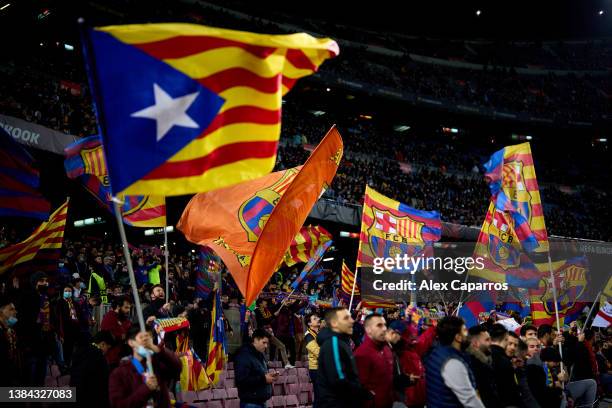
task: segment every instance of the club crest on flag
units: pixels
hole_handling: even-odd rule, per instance
[[[373,207],[374,218],[368,230],[369,242],[373,254],[382,257],[393,257],[405,254],[409,256],[417,256],[421,254],[425,246],[421,233],[424,223],[416,221],[407,216],[397,216],[393,214],[388,210],[383,210]]]
[[[531,195],[526,187],[524,172],[524,165],[522,161],[518,160],[513,160],[503,165],[502,173],[503,180],[502,184],[506,193],[512,202],[516,205],[521,215],[530,223],[532,218],[531,203]]]
[[[555,272],[555,279],[558,292],[557,294],[558,308],[560,314],[565,314],[574,307],[575,303],[580,299],[586,288],[587,283],[586,274],[586,268],[573,264],[559,271]],[[552,285],[550,278],[543,279],[546,285],[546,290],[540,298],[547,313],[551,315],[555,313],[553,300]]]
[[[489,243],[489,254],[492,261],[505,270],[518,267],[520,264],[520,251],[514,243],[515,237],[513,234],[514,228],[512,219],[506,216],[502,211],[494,210],[494,216],[492,222],[488,225]]]
[[[288,169],[277,182],[270,186],[258,191],[241,205],[238,212],[238,217],[243,228],[247,234],[248,242],[256,242],[273,209],[276,205],[284,192],[291,183],[294,177],[298,173],[299,169]]]

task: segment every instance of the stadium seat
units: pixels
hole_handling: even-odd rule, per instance
[[[225,388],[225,380],[224,378],[220,378],[217,382],[218,383],[214,384],[212,388],[215,389],[221,389]]]
[[[234,378],[229,378],[224,381],[224,388],[226,388],[226,389],[235,387],[235,383]]]
[[[309,376],[309,373],[307,368],[297,368],[298,376],[301,377],[305,376]]]
[[[235,378],[235,373],[233,369],[231,369],[227,371],[227,377],[226,377],[227,379],[234,378]]]
[[[285,400],[284,396],[272,396],[271,401],[270,399],[269,407],[285,407]]]
[[[296,395],[289,395],[285,396],[285,407],[288,408],[296,408],[300,406],[298,399]]]
[[[313,387],[311,383],[301,383],[299,384],[300,388],[300,399],[304,398],[304,395],[309,404],[311,404],[313,400]]]
[[[224,408],[223,403],[223,402],[219,400],[214,400],[216,401],[210,401],[205,404],[205,408]]]
[[[228,371],[231,370],[235,369],[234,368],[234,363],[232,362],[228,362],[227,367]]]
[[[44,385],[46,387],[56,387],[58,386],[57,379],[56,377],[48,376],[45,378]]]
[[[240,401],[237,399],[232,399],[224,401],[224,408],[240,408]]]
[[[290,375],[297,376],[297,369],[295,368],[288,368],[290,369],[285,369],[285,375],[290,376]]]
[[[184,402],[191,403],[197,400],[198,398],[198,394],[194,391],[183,391],[179,393],[178,397],[181,402]]]
[[[298,383],[298,379],[296,375],[289,375],[285,377],[285,379],[284,383],[287,384],[296,384]]]
[[[270,368],[280,368],[282,367],[282,363],[279,361],[270,361],[268,365],[269,365]]]
[[[227,394],[228,398],[238,398],[238,392],[237,388],[229,388],[225,391],[227,391]]]
[[[60,387],[68,387],[70,383],[70,375],[64,375],[66,376],[62,376],[57,379],[58,385]]]
[[[298,378],[298,382],[301,383],[309,383],[311,382],[310,377],[307,373],[306,375],[299,375]]]
[[[212,392],[212,399],[215,400],[223,400],[228,398],[227,391],[224,389],[213,389]]]
[[[299,396],[300,394],[300,385],[298,384],[287,384],[286,390],[286,394],[289,395],[294,395]]]
[[[272,392],[273,390],[273,395],[277,396],[283,394],[283,389],[284,387],[282,383],[275,383],[274,382]]]
[[[305,367],[304,361],[296,360],[295,365],[295,367],[299,369],[300,368]]]
[[[207,390],[199,391],[197,394],[197,400],[200,401],[209,401],[213,399],[213,394],[211,389],[205,389]]]

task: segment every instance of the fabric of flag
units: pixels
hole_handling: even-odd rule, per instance
[[[592,326],[597,327],[606,328],[612,325],[612,303],[606,302],[600,309],[596,315],[593,321]]]
[[[208,350],[208,356],[206,366],[206,373],[209,379],[209,383],[213,385],[217,384],[223,371],[225,363],[227,359],[227,351],[225,331],[220,294],[216,289],[213,304],[212,314],[213,320],[211,326],[210,338]]]
[[[247,304],[252,303],[281,263],[287,250],[322,192],[331,184],[342,156],[343,142],[334,126],[327,134],[302,167],[273,173],[261,178],[221,189],[195,195],[185,208],[177,227],[190,242],[211,247],[221,259],[233,277]]]
[[[38,255],[41,251],[45,251],[45,254],[49,254],[50,250],[54,250],[58,260],[60,254],[60,250],[62,246],[68,208],[68,199],[67,201],[51,214],[48,221],[44,222],[38,227],[34,231],[27,239],[17,244],[4,248],[0,250],[0,274],[4,273],[10,268],[36,259]]]
[[[554,284],[557,291],[557,303],[559,312],[560,324],[567,324],[579,317],[587,303],[582,298],[588,284],[588,262],[586,257],[581,256],[570,259],[552,262]],[[535,264],[542,273],[542,277],[537,288],[529,290],[532,320],[535,325],[545,324],[555,324],[556,320],[551,281],[548,262]]]
[[[322,269],[319,264],[323,256],[332,244],[334,242],[330,240],[324,243],[318,247],[313,257],[309,259],[300,274],[291,285],[292,289],[296,290],[298,287],[307,276],[312,270],[311,279],[315,280],[322,271]]]
[[[495,310],[495,306],[497,301],[497,292],[493,291],[479,291],[474,293],[472,298],[462,304],[458,315],[463,318],[468,328],[469,328],[482,323],[488,318],[490,311]],[[476,278],[475,282],[482,281],[482,280]]]
[[[523,250],[506,213],[497,209],[493,201],[491,201],[476,244],[473,258],[482,258],[483,268],[474,268],[469,271],[470,276],[481,278],[491,282],[506,283],[511,286],[522,288],[537,288],[542,275],[527,253]]]
[[[603,295],[608,297],[611,298],[612,298],[612,277],[610,277],[607,282],[607,283],[602,292]]]
[[[540,252],[548,251],[548,238],[544,220],[543,209],[540,196],[530,144],[528,142],[518,145],[508,146],[494,153],[484,166],[486,171],[485,177],[489,183],[492,199],[498,212],[509,214],[505,223],[514,231],[513,236],[519,240],[523,250],[530,252],[536,250]]]
[[[285,35],[267,35],[188,24],[171,23],[98,27],[90,31],[93,68],[93,81],[97,95],[113,192],[131,195],[147,194],[153,191],[164,196],[179,195],[212,190],[263,176],[273,169],[281,126],[281,112],[282,98],[300,78],[314,73],[322,62],[340,53],[337,43],[329,39],[318,39],[304,33]]]
[[[0,128],[0,216],[15,217],[27,217],[45,221],[49,217],[50,204],[39,191],[40,183],[39,171],[35,167],[35,162],[31,155],[10,136],[4,129]]]
[[[114,213],[114,207],[111,199],[112,197],[102,140],[99,136],[92,136],[82,139],[66,147],[65,152],[66,158],[64,164],[68,178],[81,180],[84,186],[99,202],[109,212]],[[165,198],[161,196],[122,196],[124,202],[121,207],[122,216],[125,223],[135,227],[166,227],[166,213]]]
[[[299,232],[293,240],[289,249],[285,255],[284,261],[287,266],[292,266],[298,263],[306,262],[313,257],[316,250],[320,245],[332,239],[332,235],[321,226],[310,226],[301,228]]]
[[[365,198],[363,208],[357,267],[365,266],[370,267],[374,265],[374,258],[386,258],[406,254],[411,257],[417,257],[422,254],[426,257],[433,255],[433,243],[439,240],[441,236],[441,223],[439,213],[435,211],[425,211],[414,209],[400,202],[384,196],[368,186],[366,186]],[[393,268],[390,272],[401,273],[411,273],[410,269],[399,269]]]
[[[359,283],[354,283],[355,278],[355,274],[349,268],[343,260],[341,275],[341,297],[345,300],[349,300],[353,290],[353,285],[355,285],[354,299],[356,298],[360,298],[361,294],[360,293]]]
[[[198,260],[196,280],[196,298],[207,299],[214,289],[214,285],[218,280],[219,268],[221,268],[221,261],[211,248],[207,247],[201,247]]]

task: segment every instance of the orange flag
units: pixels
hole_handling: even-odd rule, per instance
[[[273,173],[255,180],[245,182],[229,187],[195,195],[185,209],[177,226],[189,241],[212,248],[223,260],[249,305],[253,302],[282,261],[287,250],[322,192],[331,185],[343,153],[343,142],[337,129],[333,126],[303,166]]]

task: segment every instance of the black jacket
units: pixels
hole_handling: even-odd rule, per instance
[[[362,406],[363,402],[372,398],[372,394],[362,386],[360,382],[354,357],[349,345],[349,336],[333,332],[329,328],[325,328],[317,335],[317,341],[320,346],[320,351],[318,361],[317,388],[317,408],[353,408]]]
[[[528,360],[526,368],[527,381],[532,394],[542,408],[557,408],[560,406],[562,398],[562,390],[551,385],[547,387],[546,382],[547,380],[545,371],[543,365],[546,363],[542,363],[538,355]],[[557,380],[556,376],[553,372],[553,381]]]
[[[85,344],[78,347],[73,355],[70,386],[77,387],[77,407],[105,408],[109,406],[108,388],[109,378],[109,368],[105,358],[101,350],[91,344]]]
[[[504,348],[496,345],[491,345],[492,366],[494,374],[494,379],[501,404],[500,406],[521,406],[520,393],[512,364],[510,359],[506,354]]]
[[[500,398],[497,391],[497,387],[494,378],[494,374],[492,364],[492,359],[490,356],[486,356],[482,351],[470,347],[466,350],[469,355],[469,363],[475,378],[478,391],[483,404],[488,408],[493,408],[499,405]]]
[[[234,360],[235,374],[235,383],[238,390],[239,398],[242,403],[264,404],[272,395],[272,386],[266,383],[265,375],[268,371],[267,364],[264,355],[255,349],[252,344],[246,344],[238,352]]]

